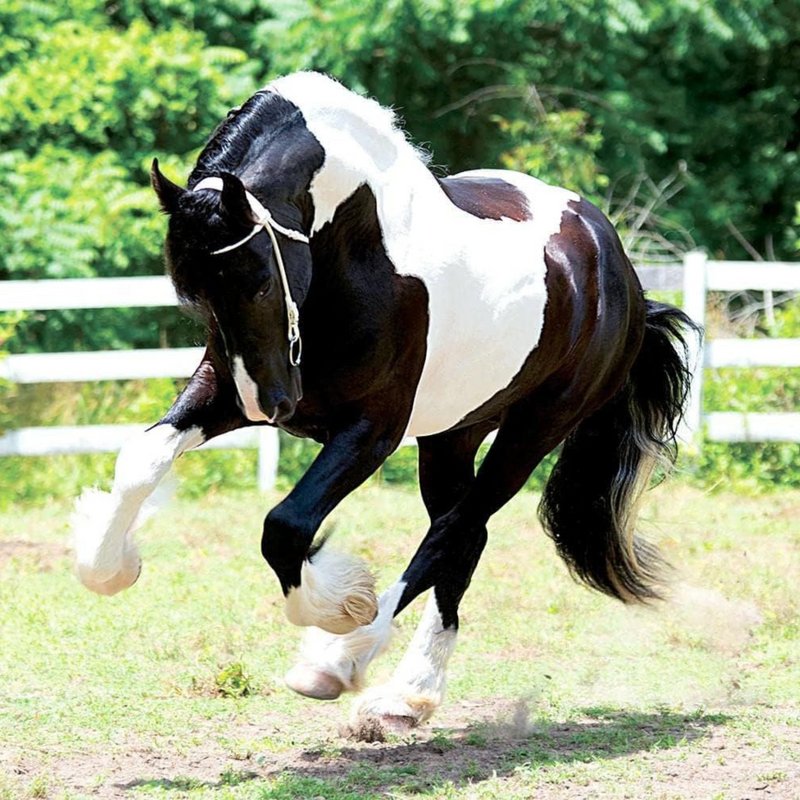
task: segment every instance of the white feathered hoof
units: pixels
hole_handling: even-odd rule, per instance
[[[337,700],[346,687],[343,682],[332,674],[316,669],[310,665],[298,664],[288,671],[285,677],[286,685],[295,692],[306,697],[319,700]]]
[[[138,556],[129,566],[109,578],[98,577],[97,571],[76,564],[75,571],[77,576],[84,587],[100,595],[111,596],[131,587],[138,579],[141,573],[142,563]]]
[[[417,727],[431,718],[439,704],[436,698],[425,694],[406,693],[401,689],[392,690],[386,687],[379,687],[366,693],[359,698],[353,710],[353,725],[359,725],[370,719],[378,719],[387,730],[398,732],[406,731]]]
[[[374,577],[365,562],[354,556],[323,548],[302,564],[301,585],[290,590],[286,598],[285,612],[289,622],[299,626],[316,626],[327,632],[340,635],[349,633],[361,626],[368,625],[374,621],[378,613],[378,605]]]

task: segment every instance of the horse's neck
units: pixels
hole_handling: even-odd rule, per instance
[[[315,177],[311,188],[315,206],[315,232],[332,220],[338,208],[362,185],[368,186],[375,198],[381,227],[409,228],[412,223],[414,205],[423,200],[427,208],[445,199],[435,180],[411,145],[406,142],[402,133],[377,130],[362,118],[348,110],[337,110],[335,114],[323,115],[307,120],[308,127],[321,143],[325,151],[325,164]]]

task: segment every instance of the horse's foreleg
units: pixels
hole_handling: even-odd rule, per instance
[[[207,355],[171,409],[159,423],[124,444],[117,457],[113,487],[110,493],[94,489],[86,490],[78,500],[71,521],[74,542],[77,576],[86,587],[100,594],[111,595],[131,586],[138,578],[142,564],[132,534],[143,520],[143,505],[179,455],[187,450],[198,446],[214,436],[242,425],[245,421],[236,406],[234,396],[225,384],[218,381],[216,371]]]
[[[345,634],[374,621],[379,611],[373,578],[367,566],[358,558],[336,552],[322,542],[317,548],[311,544],[323,520],[341,500],[356,488],[380,466],[401,440],[404,423],[402,419],[379,425],[363,418],[356,423],[335,435],[325,446],[307,472],[286,499],[269,513],[265,519],[262,541],[262,554],[277,575],[286,599],[286,616],[292,624],[318,627],[330,633]]]
[[[387,648],[391,637],[392,622],[407,584],[405,576],[381,595],[379,613],[376,621],[345,636],[336,636],[311,628],[305,638],[298,663],[287,675],[287,684],[299,693],[319,699],[331,699],[346,691],[359,691],[365,683],[365,674],[370,662]],[[492,426],[480,425],[450,433],[419,439],[420,484],[424,500],[432,522],[455,505],[474,480],[474,458],[480,444]],[[418,699],[423,691],[439,702],[444,691],[444,670],[447,658],[455,642],[455,625],[450,619],[447,629],[436,619],[437,609],[432,594],[422,621],[401,667],[397,670],[390,695],[395,716],[405,716],[398,709],[398,698],[408,695],[402,686],[416,684]],[[427,640],[438,633],[445,633],[445,637],[436,637],[437,644],[448,642],[447,648],[431,648]],[[435,706],[429,699],[424,705],[431,710]]]

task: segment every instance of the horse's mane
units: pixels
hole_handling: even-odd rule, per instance
[[[411,149],[423,163],[428,163],[430,158],[427,152],[411,144],[394,111],[369,98],[353,92],[331,77],[318,72],[297,72],[275,80],[253,95],[239,109],[233,109],[217,128],[202,151],[189,179],[190,188],[205,177],[217,175],[224,171],[236,173],[238,168],[247,158],[256,142],[262,147],[292,125],[301,123],[304,118],[333,117],[343,111],[359,118],[381,136],[385,137],[395,145]],[[285,102],[284,92],[291,102]]]
[[[260,90],[250,97],[241,107],[231,110],[226,118],[217,128],[201,152],[189,180],[190,188],[204,177],[219,175],[222,171],[234,173],[247,157],[256,141],[262,146],[290,126],[301,121],[301,114],[272,91]]]
[[[333,114],[340,110],[346,110],[361,118],[375,130],[392,139],[405,141],[405,135],[399,126],[397,117],[392,109],[382,106],[375,100],[359,94],[347,88],[337,80],[323,73],[316,72],[300,71],[274,80],[266,88],[280,93],[284,93],[298,103],[304,114],[308,117]]]

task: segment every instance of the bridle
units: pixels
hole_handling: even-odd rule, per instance
[[[249,190],[245,189],[247,199],[256,221],[251,232],[241,240],[231,245],[212,251],[212,255],[222,254],[238,248],[249,241],[262,230],[266,230],[271,240],[282,284],[287,311],[289,354],[289,361],[292,366],[300,366],[302,351],[302,343],[299,326],[299,309],[292,297],[282,255],[276,235],[276,231],[290,239],[308,244],[310,239],[301,232],[284,227],[275,221],[271,213]],[[210,189],[222,192],[223,180],[219,177],[207,177],[200,181],[192,190]]]

